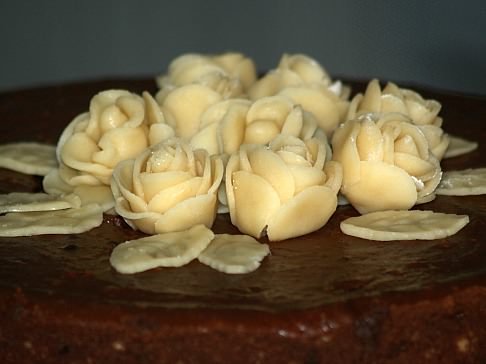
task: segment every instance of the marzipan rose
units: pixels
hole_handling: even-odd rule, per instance
[[[352,119],[361,114],[371,112],[377,112],[381,113],[392,112],[398,112],[410,117],[412,122],[420,127],[428,141],[430,150],[441,161],[449,144],[449,139],[448,135],[444,133],[441,127],[443,120],[438,114],[441,108],[441,104],[433,99],[426,100],[418,93],[408,89],[399,88],[396,84],[389,82],[382,91],[378,80],[375,79],[370,81],[364,94],[358,93],[352,100],[348,111],[347,120]]]
[[[173,89],[166,94],[163,99],[158,98],[157,101],[159,103],[166,121],[174,130],[177,136],[185,140],[189,140],[200,130],[203,113],[212,105],[224,99],[221,95],[206,85],[198,84],[189,84]]]
[[[249,96],[252,100],[257,100],[263,97],[277,95],[282,95],[289,98],[296,104],[300,104],[304,110],[313,113],[318,122],[318,125],[330,136],[339,123],[343,121],[346,115],[349,103],[347,99],[349,96],[350,91],[349,87],[345,87],[338,81],[333,83],[325,70],[318,62],[311,58],[302,54],[296,54],[294,55],[284,55],[281,60],[277,68],[271,71],[264,76],[253,85],[248,92]]]
[[[157,78],[157,83],[161,89],[155,98],[162,100],[169,91],[178,87],[191,84],[200,84],[209,87],[219,94],[224,98],[238,97],[244,95],[248,87],[254,83],[256,79],[256,67],[253,61],[240,53],[234,53],[230,52],[219,55],[211,56],[199,54],[185,54],[173,60],[169,66],[168,73]]]
[[[320,86],[299,86],[297,87],[287,87],[281,90],[278,95],[287,97],[292,100],[295,104],[299,104],[304,110],[312,113],[316,119],[319,127],[323,129],[327,136],[330,137],[339,124],[345,120],[346,115],[349,105],[348,101],[340,98],[327,88]]]
[[[350,88],[342,85],[340,81],[333,82],[325,69],[315,59],[303,54],[284,54],[281,59],[276,69],[270,71],[252,85],[248,92],[250,98],[254,100],[258,99],[262,97],[275,95],[283,89],[287,87],[312,86],[320,86],[327,88],[338,96],[343,99],[348,99],[350,92]]]
[[[242,99],[231,99],[218,102],[209,107],[201,116],[199,130],[191,139],[191,145],[195,148],[204,148],[211,154],[231,154],[237,151],[241,144],[267,144],[280,133],[297,137],[305,140],[314,137],[322,139],[327,143],[327,138],[325,134],[319,127],[313,114],[305,111],[300,106],[293,103],[289,98],[282,96],[271,96],[262,98],[254,102]]]
[[[337,207],[337,193],[341,185],[342,171],[340,163],[330,161],[326,163],[326,147],[324,142],[315,138],[304,141],[295,137],[281,134],[274,139],[267,145],[242,145],[239,151],[233,154],[227,163],[225,180],[228,206],[232,223],[242,232],[257,238],[267,234],[269,240],[276,241],[303,235],[314,231],[324,226]]]
[[[245,92],[256,81],[257,77],[256,65],[252,59],[248,57],[241,53],[235,52],[228,52],[213,56],[213,61],[217,64],[221,66],[229,73],[231,77],[238,79],[241,83]]]
[[[413,124],[405,115],[398,113],[392,113],[380,114],[368,113],[346,122],[339,127],[335,132],[332,139],[333,159],[340,162],[343,168],[343,180],[341,192],[354,207],[361,213],[383,210],[404,210],[409,209],[416,204],[431,201],[435,196],[434,192],[441,178],[442,173],[439,162],[435,156],[430,152],[427,140],[419,127]]]
[[[91,202],[99,202],[107,207],[113,204],[110,188],[111,176],[114,168],[119,162],[137,155],[150,144],[164,139],[174,134],[172,128],[166,124],[159,106],[151,96],[145,92],[142,97],[124,90],[109,90],[98,93],[91,99],[89,111],[78,116],[65,128],[59,140],[56,152],[60,167],[47,175],[43,182],[44,189],[49,193],[62,193],[73,191]]]
[[[234,98],[232,99],[222,100],[215,103],[210,106],[201,114],[199,122],[198,131],[191,137],[190,142],[191,146],[196,149],[202,148],[208,151],[210,155],[223,154],[230,154],[237,150],[243,141],[246,123],[246,115],[251,105],[251,100]]]
[[[221,157],[212,157],[204,150],[194,150],[186,143],[176,138],[172,138],[147,149],[135,158],[123,161],[117,166],[114,172],[111,186],[115,200],[115,211],[124,218],[129,225],[148,234],[156,234],[184,230],[202,223],[210,229],[215,218],[217,209],[217,191],[223,177],[224,169]]]

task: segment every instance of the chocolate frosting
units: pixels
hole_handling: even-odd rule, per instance
[[[327,334],[339,331],[340,327],[353,327],[353,337],[366,347],[358,354],[359,358],[374,358],[366,351],[377,346],[378,329],[390,324],[385,320],[393,306],[419,305],[423,302],[444,301],[447,297],[486,296],[486,245],[482,234],[486,231],[486,196],[451,197],[439,195],[434,201],[417,207],[438,212],[470,215],[470,223],[455,235],[444,239],[424,241],[375,242],[344,235],[339,228],[339,222],[358,213],[350,206],[341,206],[323,229],[304,236],[279,242],[269,242],[271,254],[255,272],[243,275],[231,275],[220,273],[196,261],[180,268],[162,268],[132,275],[118,274],[110,265],[108,259],[113,248],[121,242],[143,236],[140,232],[133,231],[119,217],[106,215],[102,226],[86,233],[75,235],[49,235],[30,237],[0,238],[0,303],[11,310],[37,303],[39,310],[58,310],[60,317],[82,317],[84,321],[137,320],[136,329],[140,330],[151,322],[168,322],[174,327],[190,327],[208,330],[216,324],[224,333],[226,325],[233,328],[241,325],[242,332],[251,328],[280,338],[309,337],[325,340]],[[155,91],[154,81],[148,80],[111,80],[47,87],[0,94],[0,142],[35,141],[55,144],[63,128],[78,114],[87,110],[90,98],[97,92],[109,88],[124,88],[134,92]],[[442,162],[443,170],[486,167],[486,98],[414,88],[427,98],[433,98],[442,103],[443,128],[449,133],[479,142],[479,148],[471,153]],[[41,178],[0,169],[0,193],[41,190]],[[213,227],[215,233],[238,233],[226,214],[218,216]],[[363,90],[365,83],[352,81],[353,91]],[[15,328],[18,321],[4,321],[5,327]],[[23,311],[17,315],[33,318]],[[75,307],[71,314],[68,307]]]

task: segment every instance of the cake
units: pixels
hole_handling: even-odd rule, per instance
[[[118,216],[106,215],[100,227],[78,235],[46,235],[0,239],[0,362],[5,363],[393,363],[482,363],[486,356],[486,246],[482,234],[486,229],[486,196],[440,197],[419,207],[442,212],[469,215],[470,223],[455,235],[441,240],[378,242],[343,235],[338,225],[345,218],[358,215],[351,206],[340,206],[327,224],[320,230],[297,238],[268,243],[272,253],[255,272],[244,275],[225,275],[195,261],[181,268],[162,268],[132,275],[120,275],[109,264],[110,253],[117,244],[144,235],[132,229]],[[55,144],[66,124],[85,108],[92,95],[102,89],[123,88],[134,92],[155,91],[153,79],[134,80],[130,79],[86,82],[3,93],[0,97],[0,142],[34,141]],[[486,118],[486,98],[420,89],[422,95],[441,101],[446,132],[480,142],[475,152],[442,161],[443,171],[486,166],[486,131],[482,123]],[[0,168],[0,192],[25,191],[41,191],[41,179]],[[219,214],[212,229],[218,233],[239,233],[226,214]],[[354,92],[365,89],[365,82],[350,82]]]

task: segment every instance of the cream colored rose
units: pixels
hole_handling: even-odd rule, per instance
[[[343,168],[343,182],[341,191],[346,198],[360,213],[364,213],[381,210],[407,210],[416,204],[429,201],[435,197],[434,192],[440,180],[442,174],[439,162],[429,150],[427,140],[419,127],[413,124],[405,115],[398,113],[377,114],[369,113],[360,116],[341,125],[335,132],[332,139],[333,159],[340,162]]]
[[[213,56],[212,58],[214,62],[224,68],[228,72],[231,77],[238,79],[241,83],[245,92],[256,81],[257,77],[256,66],[253,60],[241,53],[235,52],[227,52],[222,54]]]
[[[262,97],[275,95],[283,89],[287,87],[299,87],[303,86],[322,87],[334,93],[342,99],[348,99],[350,92],[350,88],[342,85],[340,81],[333,82],[326,70],[314,59],[304,54],[284,54],[281,59],[276,69],[270,71],[260,79],[252,85],[248,92],[249,97],[254,100],[258,99]]]
[[[89,111],[78,116],[65,128],[58,142],[56,152],[59,163],[59,168],[51,172],[43,181],[44,189],[50,194],[74,192],[80,195],[82,199],[87,198],[87,202],[99,202],[108,209],[113,205],[110,188],[111,176],[114,168],[119,162],[137,155],[151,143],[155,143],[173,135],[173,129],[166,124],[162,113],[158,105],[150,95],[145,92],[142,97],[124,90],[108,90],[99,93],[91,99]]]
[[[239,147],[243,144],[266,144],[278,135],[283,134],[306,140],[314,137],[320,139],[326,147],[326,158],[331,159],[331,150],[325,134],[318,126],[317,121],[312,114],[303,110],[300,106],[293,103],[288,98],[281,96],[263,97],[252,104],[249,100],[239,99],[224,100],[212,105],[202,114],[200,124],[200,131],[189,140],[193,148],[201,148],[206,150],[212,155],[220,155],[227,156],[238,151]],[[220,204],[219,213],[228,212],[225,190],[222,186],[219,195]]]
[[[158,106],[148,93],[144,93],[144,98],[124,90],[110,90],[98,93],[91,100],[89,112],[80,115],[74,119],[62,133],[57,146],[57,159],[68,168],[76,171],[76,177],[70,178],[68,183],[74,185],[81,184],[96,185],[100,184],[109,185],[113,168],[121,161],[133,157],[138,154],[148,146],[151,138],[153,143],[170,136],[173,132],[169,126],[165,124],[163,116]],[[158,124],[164,131],[155,132],[151,135],[150,129],[153,124]]]
[[[114,172],[111,186],[115,200],[115,208],[118,214],[124,218],[130,226],[149,234],[157,234],[175,231],[181,231],[199,224],[211,227],[215,218],[217,207],[217,191],[222,179],[224,171],[221,159],[216,157],[211,158],[205,150],[193,150],[188,144],[173,138],[145,150],[134,159],[125,160],[118,165]]]
[[[294,103],[288,98],[283,96],[273,96],[262,98],[252,103],[248,100],[240,99],[223,100],[210,106],[201,116],[199,130],[191,140],[191,145],[195,148],[204,148],[211,154],[231,154],[237,151],[241,144],[266,144],[279,134],[291,135],[306,140],[316,136],[321,139],[327,144],[327,137],[318,126],[316,118],[310,113],[303,110],[301,106]]]
[[[165,117],[166,122],[174,129],[177,136],[186,140],[192,138],[199,130],[201,126],[201,116],[209,107],[223,99],[221,95],[207,86],[199,84],[188,84],[174,89],[165,95],[163,100],[157,99],[160,103],[162,111]]]
[[[278,65],[278,69],[284,69],[289,70],[297,74],[302,81],[307,84],[314,83],[321,83],[329,85],[332,83],[330,75],[327,72],[316,60],[304,54],[283,54]]]
[[[345,120],[349,104],[348,100],[350,89],[344,86],[338,81],[333,83],[325,69],[315,60],[303,54],[288,55],[284,53],[277,68],[268,73],[254,84],[248,91],[249,97],[254,100],[274,95],[280,95],[291,99],[293,103],[301,105],[304,110],[312,113],[316,119],[320,128],[324,130],[329,137],[339,123]]]
[[[230,52],[219,55],[212,56],[199,54],[185,54],[174,59],[169,66],[168,73],[157,78],[158,85],[161,89],[157,95],[157,100],[163,100],[168,92],[175,88],[191,84],[200,84],[209,87],[225,98],[236,97],[243,95],[248,87],[256,81],[256,68],[254,62],[240,53],[234,53]]]
[[[241,232],[258,238],[267,233],[269,240],[276,241],[303,235],[321,228],[335,211],[337,204],[337,193],[341,185],[342,175],[341,165],[336,162],[326,162],[326,147],[323,142],[315,138],[304,141],[293,136],[279,135],[268,146],[260,145],[242,145],[239,151],[233,154],[228,161],[225,178],[227,198],[231,221]]]
[[[320,128],[330,137],[339,124],[344,121],[348,110],[349,102],[339,97],[327,88],[320,86],[301,86],[297,87],[287,87],[280,91],[278,95],[284,96],[289,98],[296,104],[301,105],[304,110],[312,113],[315,117]]]
[[[438,115],[441,108],[441,104],[434,100],[424,100],[421,95],[411,90],[400,88],[390,81],[382,91],[378,80],[374,79],[370,81],[364,94],[358,93],[352,100],[348,111],[347,120],[352,119],[361,114],[371,112],[377,112],[381,113],[392,112],[399,112],[411,118],[412,122],[421,128],[429,143],[429,147],[435,156],[441,161],[449,144],[449,139],[448,135],[444,133],[441,127],[443,120]]]
[[[246,115],[251,105],[251,101],[244,99],[229,99],[227,100],[222,100],[210,106],[202,113],[200,117],[198,130],[190,140],[191,146],[196,149],[206,149],[210,155],[225,154],[230,154],[236,151],[243,142],[246,124]]]

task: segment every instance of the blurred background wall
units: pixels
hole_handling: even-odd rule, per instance
[[[441,1],[437,0],[370,1],[332,0],[327,1],[283,0],[256,1],[192,0],[158,1],[153,0],[127,1],[84,1],[52,0],[48,1],[0,0],[0,91],[77,80],[117,76],[151,76],[164,72],[171,59],[184,52],[218,53],[229,50],[241,51],[254,59],[261,71],[275,67],[283,52],[308,54],[317,59],[332,75],[365,78],[377,77],[382,80],[422,84],[434,87],[472,93],[486,94],[486,2],[482,0]]]

